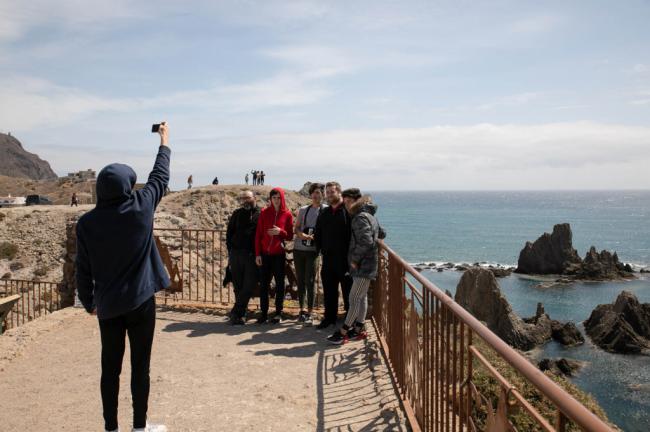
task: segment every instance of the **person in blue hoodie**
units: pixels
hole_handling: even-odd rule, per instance
[[[153,233],[154,212],[165,192],[169,181],[170,149],[168,145],[168,126],[163,122],[159,129],[160,145],[154,166],[144,187],[135,192],[136,174],[128,165],[114,163],[104,167],[98,175],[96,184],[97,200],[96,207],[82,216],[76,226],[77,241],[76,274],[78,296],[87,312],[98,317],[101,340],[101,381],[100,385],[106,431],[119,431],[117,417],[118,407],[119,381],[127,334],[131,351],[131,390],[133,402],[133,431],[165,432],[166,426],[146,423],[150,382],[149,371],[156,316],[154,294],[171,284],[155,244]]]

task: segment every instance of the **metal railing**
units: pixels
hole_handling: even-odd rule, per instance
[[[9,313],[4,323],[0,323],[6,329],[10,329],[24,324],[32,320],[60,309],[61,307],[61,298],[59,292],[60,283],[22,280],[4,279],[0,281],[0,297],[5,297],[16,294],[22,297],[13,307]]]
[[[519,430],[565,431],[578,428],[588,431],[610,431],[614,430],[595,415],[442,291],[420,274],[382,242],[380,249],[380,266],[379,275],[373,287],[373,303],[372,318],[395,380],[408,418],[414,430],[431,431],[512,431],[519,425]],[[497,359],[538,391],[538,398],[545,399],[553,415],[549,418],[549,412],[541,413],[523,396],[524,392],[509,382],[495,365]],[[479,372],[493,384],[491,395],[486,393],[485,380],[477,380]]]

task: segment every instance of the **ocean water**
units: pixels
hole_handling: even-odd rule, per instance
[[[650,191],[633,191],[437,192],[373,192],[373,198],[379,206],[378,218],[388,232],[387,243],[409,262],[441,262],[468,263],[481,262],[516,265],[519,253],[526,241],[533,241],[544,232],[551,232],[554,224],[568,222],[572,226],[574,246],[582,257],[591,245],[617,252],[620,259],[637,267],[650,267]],[[579,387],[595,396],[610,418],[626,432],[650,432],[650,356],[635,356],[606,353],[588,341],[580,347],[567,348],[551,341],[533,353],[537,357],[565,357],[585,361],[586,365],[573,380]],[[542,302],[552,319],[576,322],[584,334],[582,325],[596,305],[612,302],[623,289],[634,292],[641,302],[650,302],[650,280],[646,277],[626,282],[579,283],[544,289],[537,288],[538,282],[515,275],[499,279],[500,287],[516,312],[522,316],[534,315],[537,302]],[[454,271],[437,272],[424,270],[423,274],[443,290],[448,289],[453,293],[462,273]]]

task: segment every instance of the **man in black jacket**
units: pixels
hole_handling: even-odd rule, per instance
[[[327,182],[326,187],[326,195],[329,205],[321,210],[316,225],[314,234],[317,248],[321,253],[323,258],[321,272],[321,278],[324,292],[325,316],[317,328],[324,329],[331,325],[335,325],[337,320],[339,296],[339,284],[341,287],[346,313],[349,308],[349,295],[352,284],[352,279],[349,274],[348,257],[348,251],[351,234],[350,218],[343,204],[340,184],[336,182]]]
[[[239,198],[241,207],[234,211],[230,218],[227,229],[226,243],[229,254],[229,262],[235,294],[235,304],[230,315],[230,321],[232,325],[244,325],[248,303],[258,280],[258,270],[255,261],[254,239],[260,211],[256,204],[256,199],[251,190],[241,191]]]
[[[167,125],[163,122],[160,127],[160,145],[154,167],[145,186],[137,192],[133,190],[137,175],[128,165],[111,164],[102,169],[98,176],[96,185],[97,199],[96,207],[81,217],[76,227],[77,239],[76,276],[78,295],[86,311],[98,317],[101,339],[101,393],[106,431],[118,431],[117,414],[120,376],[127,334],[131,351],[131,388],[133,403],[133,431],[167,431],[163,425],[154,425],[146,423],[150,385],[149,373],[151,352],[155,325],[155,292],[168,287],[170,282],[155,244],[153,233],[153,221],[155,209],[163,196],[169,180],[170,149],[168,145]]]

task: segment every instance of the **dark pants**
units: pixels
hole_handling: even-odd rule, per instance
[[[325,320],[333,323],[337,320],[339,300],[339,284],[341,289],[343,295],[344,305],[346,312],[349,310],[349,296],[352,284],[352,279],[349,274],[347,262],[347,257],[344,259],[336,259],[324,256],[321,271],[321,277],[323,288],[325,310],[324,317]]]
[[[254,253],[246,251],[239,251],[233,250],[229,259],[235,296],[235,304],[232,310],[232,316],[243,318],[246,313],[249,301],[252,295],[258,280],[258,269],[256,265]]]
[[[311,311],[314,307],[315,277],[317,270],[319,256],[317,252],[299,250],[294,249],[293,255],[296,274],[299,299],[299,304],[301,311],[304,309],[306,299],[307,309]]]
[[[102,373],[101,378],[101,391],[105,429],[111,431],[118,428],[118,403],[120,376],[125,348],[125,338],[128,333],[131,355],[131,388],[133,408],[133,428],[142,428],[146,426],[150,380],[149,376],[151,352],[155,325],[155,301],[153,296],[134,310],[114,318],[99,320],[102,347],[101,356]]]
[[[260,292],[260,306],[263,315],[268,315],[269,303],[269,289],[272,277],[275,281],[276,290],[275,293],[275,303],[276,313],[280,313],[283,309],[283,305],[285,288],[285,254],[279,255],[262,255],[261,281]]]

